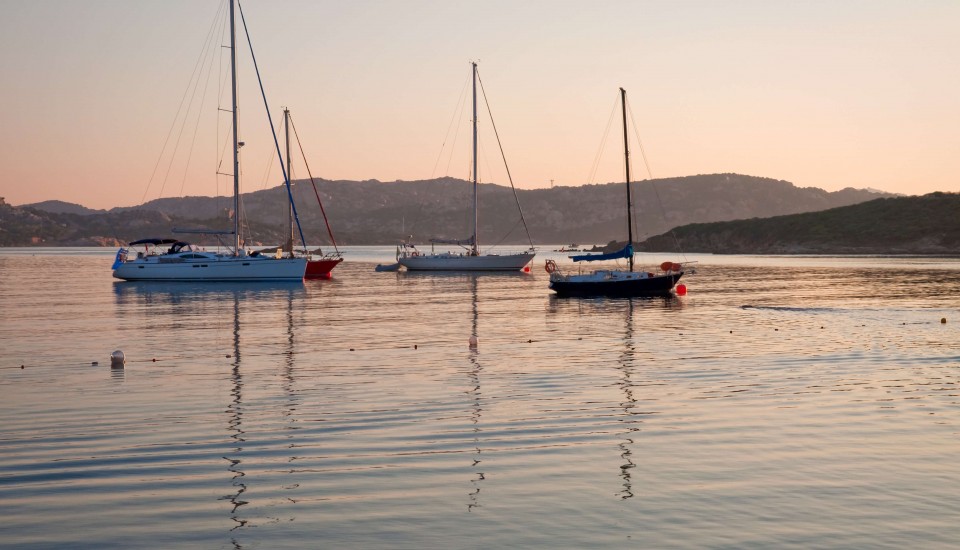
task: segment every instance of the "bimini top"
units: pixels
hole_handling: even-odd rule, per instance
[[[627,244],[624,248],[619,251],[605,254],[593,254],[569,256],[574,262],[587,261],[587,262],[617,259],[624,258],[631,258],[634,254],[632,244]]]
[[[140,245],[165,245],[177,243],[178,241],[177,239],[169,238],[162,239],[154,238],[149,238],[145,239],[142,239],[129,243],[129,246]]]

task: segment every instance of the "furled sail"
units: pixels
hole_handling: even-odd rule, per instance
[[[476,237],[472,236],[467,239],[440,239],[434,238],[430,239],[430,243],[441,244],[445,244],[467,246],[473,246]]]
[[[569,258],[576,262],[585,261],[596,261],[629,258],[633,256],[634,252],[632,244],[628,244],[622,249],[615,252],[604,254],[593,254],[569,256]]]

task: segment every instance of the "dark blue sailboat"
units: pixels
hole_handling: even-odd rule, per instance
[[[663,296],[672,294],[676,284],[685,272],[680,264],[665,262],[660,266],[662,273],[656,274],[644,271],[635,271],[632,223],[632,204],[629,165],[629,152],[626,110],[626,91],[620,87],[623,116],[623,127],[626,174],[628,236],[626,247],[614,253],[570,256],[574,262],[588,262],[619,259],[628,259],[629,270],[597,270],[587,274],[563,274],[552,259],[547,261],[546,268],[550,275],[549,288],[562,297],[586,297],[599,296],[622,297]]]

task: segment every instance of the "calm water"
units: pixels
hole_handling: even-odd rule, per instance
[[[637,300],[555,299],[546,283],[542,253],[530,275],[428,275],[373,272],[375,263],[391,261],[392,248],[350,248],[332,280],[289,284],[167,284],[114,282],[108,273],[114,250],[0,250],[0,548],[497,548],[501,547],[614,548],[931,548],[955,546],[960,533],[960,260],[845,258],[703,257],[685,298]],[[126,368],[112,370],[108,355],[117,348],[126,352]]]

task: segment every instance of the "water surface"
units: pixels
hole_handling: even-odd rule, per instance
[[[0,250],[0,462],[0,546],[15,548],[305,548],[491,548],[495,547],[742,548],[950,547],[959,539],[960,427],[960,260],[917,258],[703,256],[685,297],[666,299],[557,299],[548,291],[543,259],[562,255],[541,252],[530,275],[375,273],[372,266],[391,261],[392,248],[350,248],[332,280],[290,284],[130,283],[111,280],[112,249]],[[119,348],[127,355],[125,369],[111,368],[108,354]]]

